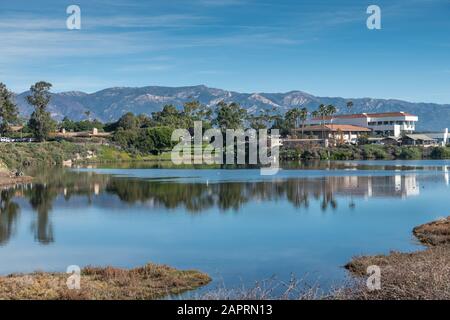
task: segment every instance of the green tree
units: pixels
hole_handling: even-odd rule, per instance
[[[121,128],[124,130],[135,130],[139,128],[139,120],[133,113],[129,112],[121,116],[117,123],[117,128]]]
[[[9,91],[3,83],[0,83],[0,116],[1,120],[0,127],[0,133],[3,135],[10,130],[10,126],[18,121],[18,111],[17,107],[13,101],[13,93]]]
[[[190,129],[194,127],[194,121],[202,121],[203,129],[205,130],[211,128],[212,109],[202,104],[198,101],[193,101],[184,103],[183,114],[185,118],[186,124],[186,129]]]
[[[313,117],[322,119],[321,120],[321,126],[324,126],[325,124],[325,118],[330,110],[323,104],[321,104],[317,110],[312,113]],[[324,138],[324,132],[322,127],[322,133],[321,131],[322,139]]]
[[[168,127],[154,127],[156,128],[152,128],[144,129],[146,139],[150,139],[153,143],[154,147],[153,152],[161,153],[162,151],[166,151],[172,147],[171,134],[172,136],[172,129]]]
[[[333,117],[337,112],[337,110],[335,106],[330,104],[326,106],[326,110],[325,112],[326,116],[330,116]]]
[[[301,130],[302,134],[301,135],[303,139],[304,137],[304,129],[305,123],[307,119],[309,114],[308,109],[304,107],[305,108],[300,109],[299,112],[299,119],[302,125]]]
[[[271,127],[271,123],[272,125],[276,119],[276,116],[271,114],[269,110],[263,110],[256,114],[251,115],[247,117],[247,119],[249,123],[251,128],[257,130],[262,129],[266,129]]]
[[[30,118],[28,125],[33,133],[34,137],[39,141],[44,141],[48,138],[49,134],[55,127],[55,123],[52,119],[49,112],[47,111],[47,107],[50,101],[51,97],[50,91],[52,84],[42,81],[33,85],[30,89],[31,95],[27,96],[27,100],[30,105],[34,106],[35,109]]]
[[[65,129],[67,131],[75,131],[76,125],[76,123],[70,119],[66,116],[67,117],[64,117],[60,125],[61,130],[62,129]]]
[[[171,105],[165,105],[161,111],[152,113],[152,117],[155,122],[155,126],[166,126],[174,128],[188,128],[187,118],[184,112],[179,111],[175,106]]]
[[[244,121],[247,115],[247,111],[245,109],[241,108],[239,104],[233,102],[228,104],[223,101],[219,102],[215,111],[216,116],[213,122],[223,131],[227,129],[239,129],[243,128]]]

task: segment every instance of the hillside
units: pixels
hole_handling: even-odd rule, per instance
[[[418,126],[418,130],[439,130],[446,127],[450,127],[450,104],[442,105],[430,103],[414,103],[398,100],[392,100],[365,98],[318,97],[301,91],[293,91],[285,93],[242,93],[212,88],[201,85],[188,87],[167,87],[153,86],[137,88],[123,87],[109,88],[90,94],[74,91],[54,94],[49,108],[54,118],[61,119],[65,116],[78,120],[85,118],[84,112],[91,111],[91,117],[107,122],[116,120],[124,113],[130,111],[136,114],[143,113],[150,114],[161,109],[165,104],[172,104],[176,106],[182,106],[186,101],[197,100],[206,105],[213,106],[222,100],[229,102],[237,102],[252,112],[263,109],[277,109],[282,113],[293,107],[306,107],[311,110],[315,110],[320,103],[336,105],[340,113],[347,113],[346,102],[351,99],[354,103],[352,113],[371,112],[404,111],[418,115],[420,120]],[[31,113],[32,109],[26,102],[27,91],[16,96],[16,100],[19,106],[22,115],[27,116]]]

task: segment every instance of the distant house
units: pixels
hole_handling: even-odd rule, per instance
[[[440,132],[426,133],[426,135],[435,140],[440,144],[443,146],[445,146],[448,144],[450,144],[450,135],[449,137],[448,127]]]
[[[401,137],[389,136],[382,139],[381,142],[384,145],[401,145],[402,143],[402,139]]]
[[[73,132],[68,132],[64,129],[62,129],[58,132],[55,132],[50,135],[56,138],[106,138],[112,135],[112,133],[110,132],[99,132],[97,128],[93,128],[91,131]]]
[[[410,134],[414,133],[416,124],[418,117],[412,114],[401,112],[388,112],[386,113],[373,113],[351,114],[338,115],[314,118],[306,121],[305,125],[310,126],[314,126],[326,124],[327,125],[331,124],[342,125],[356,125],[354,126],[369,128],[375,134],[386,136],[392,136],[399,137],[403,134]]]
[[[439,143],[434,139],[424,134],[409,134],[402,137],[402,145],[419,146],[428,147],[435,146]]]
[[[304,136],[310,137],[312,139],[324,139],[333,140],[337,143],[356,143],[358,138],[363,134],[370,134],[372,130],[368,128],[359,126],[352,125],[332,124],[324,124],[326,125],[306,126],[302,128],[297,128],[293,130],[297,135],[301,132],[303,132]]]

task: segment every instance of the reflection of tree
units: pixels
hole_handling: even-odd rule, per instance
[[[18,216],[20,211],[20,208],[18,204],[12,201],[12,199],[14,196],[14,189],[6,189],[0,191],[0,245],[7,243],[15,230]]]
[[[221,210],[238,210],[246,203],[258,200],[264,201],[286,199],[297,208],[308,208],[310,204],[310,195],[321,201],[321,209],[326,211],[328,207],[335,209],[337,205],[329,179],[291,179],[283,181],[237,182],[224,182],[207,184],[201,183],[177,183],[165,181],[157,181],[121,178],[111,178],[106,188],[107,192],[118,195],[121,200],[130,203],[149,203],[169,209],[184,207],[190,212],[199,212],[209,208],[216,207]]]
[[[50,212],[56,199],[71,201],[72,197],[77,197],[77,201],[86,201],[87,206],[96,201],[95,195],[105,193],[116,196],[123,202],[132,204],[141,203],[147,206],[162,207],[168,209],[183,208],[190,213],[197,213],[214,208],[223,211],[231,210],[238,211],[247,203],[269,201],[288,201],[298,210],[309,207],[312,201],[316,202],[322,211],[337,209],[338,204],[336,198],[341,195],[350,198],[349,208],[355,208],[354,197],[400,197],[417,192],[418,186],[414,176],[355,176],[297,177],[281,180],[236,182],[232,181],[220,181],[211,183],[171,181],[154,179],[150,180],[102,175],[91,172],[58,171],[36,173],[36,183],[28,185],[21,191],[37,214],[36,219],[32,226],[36,241],[46,244],[53,242],[54,238]],[[12,188],[10,191],[2,191],[0,209],[0,244],[11,237],[19,210],[18,205],[11,201],[15,194]]]
[[[41,184],[36,184],[30,189],[26,191],[28,195],[30,204],[37,213],[37,221],[33,223],[32,228],[34,232],[36,240],[43,244],[48,244],[54,242],[53,232],[53,228],[51,222],[49,218],[49,213],[52,209],[53,202],[57,196],[57,192],[49,186]]]

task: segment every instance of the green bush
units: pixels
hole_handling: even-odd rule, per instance
[[[422,151],[420,148],[416,147],[403,147],[399,156],[400,159],[409,160],[418,159],[422,159],[423,155]]]
[[[448,147],[435,147],[431,152],[430,157],[433,159],[450,159],[450,148]]]
[[[389,157],[388,153],[386,151],[383,146],[375,145],[366,145],[362,146],[362,154],[364,159],[388,159]]]
[[[174,144],[171,142],[172,129],[168,127],[155,127],[151,128],[141,128],[133,130],[125,130],[120,127],[113,136],[113,141],[127,151],[140,154],[159,154],[164,151],[170,150]]]

